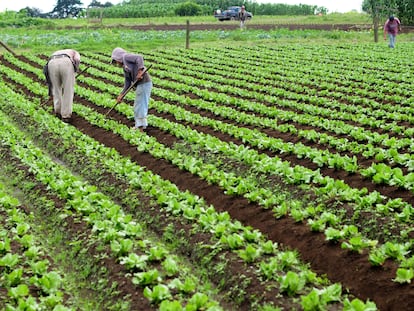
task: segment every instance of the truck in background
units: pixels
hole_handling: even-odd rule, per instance
[[[239,20],[239,12],[241,9],[241,7],[239,6],[232,6],[228,8],[226,8],[228,9],[223,11],[219,10],[216,10],[214,13],[214,17],[218,19],[219,21],[232,20]],[[246,11],[247,16],[247,20],[250,20],[253,16],[251,12]]]

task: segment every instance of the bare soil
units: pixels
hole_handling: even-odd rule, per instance
[[[363,23],[359,24],[296,24],[292,23],[288,24],[271,23],[263,24],[248,23],[245,25],[250,29],[252,29],[268,31],[276,29],[303,30],[307,29],[316,30],[323,30],[330,31],[328,30],[349,31],[358,31],[369,30],[373,28],[372,24],[367,24]],[[182,30],[187,28],[187,24],[166,24],[162,25],[158,24],[132,25],[113,25],[109,27],[116,27],[128,28],[143,31],[154,30],[163,31]],[[189,24],[189,30],[233,30],[239,28],[239,23],[236,21],[227,21],[219,22],[213,23],[205,23]],[[404,26],[402,28],[402,33],[414,32],[414,26]],[[102,28],[102,26],[97,25],[89,28]]]

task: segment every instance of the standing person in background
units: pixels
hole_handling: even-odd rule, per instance
[[[388,33],[389,39],[389,45],[387,45],[391,48],[394,48],[395,46],[396,41],[396,37],[399,31],[401,31],[401,25],[400,20],[392,15],[387,19],[387,20],[384,25],[384,40],[386,40],[386,36]]]
[[[74,93],[75,79],[75,73],[79,71],[80,59],[80,54],[76,50],[70,49],[64,49],[54,52],[45,66],[44,71],[49,88],[49,98],[53,99],[54,113],[66,123],[70,123],[72,119],[72,109]]]
[[[245,10],[245,6],[243,4],[242,6],[238,14],[238,15],[240,22],[240,29],[243,29],[244,27],[245,21],[247,17],[247,14]]]
[[[124,87],[117,99],[117,103],[121,102],[126,91],[135,81],[138,81],[136,88],[136,93],[134,103],[134,116],[135,124],[133,129],[139,129],[142,133],[148,126],[147,120],[148,110],[153,83],[150,76],[145,70],[143,55],[127,53],[124,49],[117,47],[112,51],[112,63],[117,65],[123,68],[125,81],[124,83]]]

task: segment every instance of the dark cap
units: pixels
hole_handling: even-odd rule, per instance
[[[390,21],[393,21],[394,20],[394,16],[392,15],[390,15],[389,18]]]

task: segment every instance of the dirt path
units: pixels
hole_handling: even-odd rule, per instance
[[[366,31],[372,29],[372,24],[360,23],[362,24],[296,24],[292,23],[288,24],[270,23],[265,24],[247,23],[246,27],[250,29],[263,30],[267,31],[275,29],[304,30],[304,29],[319,30],[324,30],[329,31],[329,30],[352,31]],[[106,27],[113,28],[118,28],[118,27],[134,29],[142,31],[154,30],[163,31],[184,30],[188,26],[185,24],[166,24],[162,25],[158,24],[136,25],[132,26],[119,24],[120,25],[111,25]],[[190,24],[190,30],[232,30],[239,29],[239,23],[236,21],[222,21],[224,22]],[[404,26],[402,29],[402,33],[407,33],[414,32],[414,26]],[[96,25],[88,28],[97,29],[103,28],[102,26]]]

